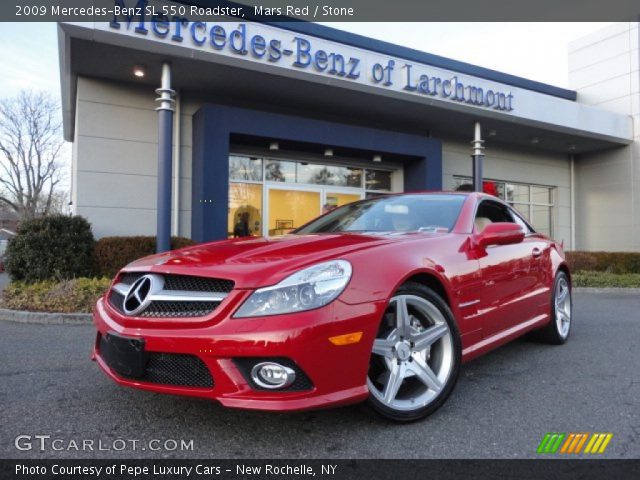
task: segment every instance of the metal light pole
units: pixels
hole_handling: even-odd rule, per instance
[[[170,250],[171,230],[172,169],[172,150],[174,99],[175,92],[171,87],[171,67],[169,62],[164,62],[162,66],[161,87],[155,90],[159,96],[155,100],[160,103],[156,109],[158,113],[158,149],[157,204],[157,227],[156,250],[159,253]]]
[[[481,127],[480,122],[476,121],[474,128],[474,140],[470,143],[472,144],[473,176],[473,187],[474,191],[481,192],[483,191],[483,172],[484,150],[484,141],[481,136]]]

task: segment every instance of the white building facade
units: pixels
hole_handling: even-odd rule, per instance
[[[577,101],[628,116],[633,122],[633,142],[627,146],[608,151],[581,154],[575,163],[576,185],[576,198],[580,200],[576,205],[576,248],[590,250],[640,251],[640,110],[640,43],[638,22],[614,24],[572,43],[569,50],[569,74],[570,84],[577,92]]]

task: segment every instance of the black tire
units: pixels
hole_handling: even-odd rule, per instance
[[[449,332],[428,346],[429,353],[412,352],[411,357],[404,362],[399,358],[391,360],[379,353],[372,353],[367,383],[371,392],[368,401],[369,406],[379,415],[396,422],[410,422],[422,419],[433,413],[443,405],[453,390],[458,379],[461,361],[461,344],[459,331],[453,315],[446,302],[433,290],[419,283],[409,282],[399,288],[390,301],[389,306],[381,322],[377,340],[395,343],[396,339],[391,340],[384,333],[394,329],[396,315],[390,302],[402,296],[408,296],[409,301],[420,303],[417,296],[435,307],[441,316],[435,315],[437,322],[424,326],[428,319],[421,319],[422,312],[415,305],[407,304],[407,312],[414,311],[413,315],[409,314],[410,322],[420,322],[417,328],[423,330],[419,333],[411,333],[416,340],[420,333],[425,334],[427,329],[437,326],[444,331],[443,318],[448,328]],[[440,362],[440,366],[433,364],[440,370],[446,362],[448,375],[445,381],[432,389],[412,372],[409,373],[410,377],[400,381],[399,393],[405,389],[426,389],[421,399],[430,395],[434,396],[422,407],[410,410],[395,408],[378,397],[383,391],[374,386],[374,378],[384,376],[379,361],[386,367],[390,378],[389,362],[403,363],[409,368],[413,365],[425,364],[431,368],[430,362]],[[409,393],[408,400],[400,399],[400,402],[413,402]],[[424,359],[420,358],[416,361],[414,355],[425,355]],[[436,370],[428,370],[435,374]],[[378,386],[385,386],[382,382]],[[391,349],[398,352],[396,348]]]
[[[560,270],[556,276],[551,297],[551,321],[543,328],[534,332],[534,338],[545,343],[556,345],[562,345],[568,340],[570,333],[572,320],[571,317],[573,309],[572,298],[572,290],[570,281],[566,273]],[[565,284],[568,289],[569,315],[569,320],[566,333],[561,332],[558,320],[558,315],[556,307],[556,303],[559,291],[559,284]]]

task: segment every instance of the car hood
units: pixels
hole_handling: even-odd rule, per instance
[[[143,258],[128,265],[124,270],[203,276],[230,279],[234,281],[237,288],[252,288],[274,284],[296,271],[312,264],[336,258],[348,258],[349,254],[399,241],[418,234],[422,238],[429,235],[412,233],[370,234],[339,233],[341,234],[294,235],[268,239],[262,238],[250,238],[226,240],[209,243]]]

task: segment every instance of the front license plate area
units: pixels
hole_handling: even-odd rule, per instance
[[[147,364],[147,355],[145,351],[145,340],[141,338],[127,337],[121,336],[115,333],[109,332],[102,336],[100,343],[100,354],[102,358],[109,367],[123,377],[132,378],[140,378],[144,376]]]

